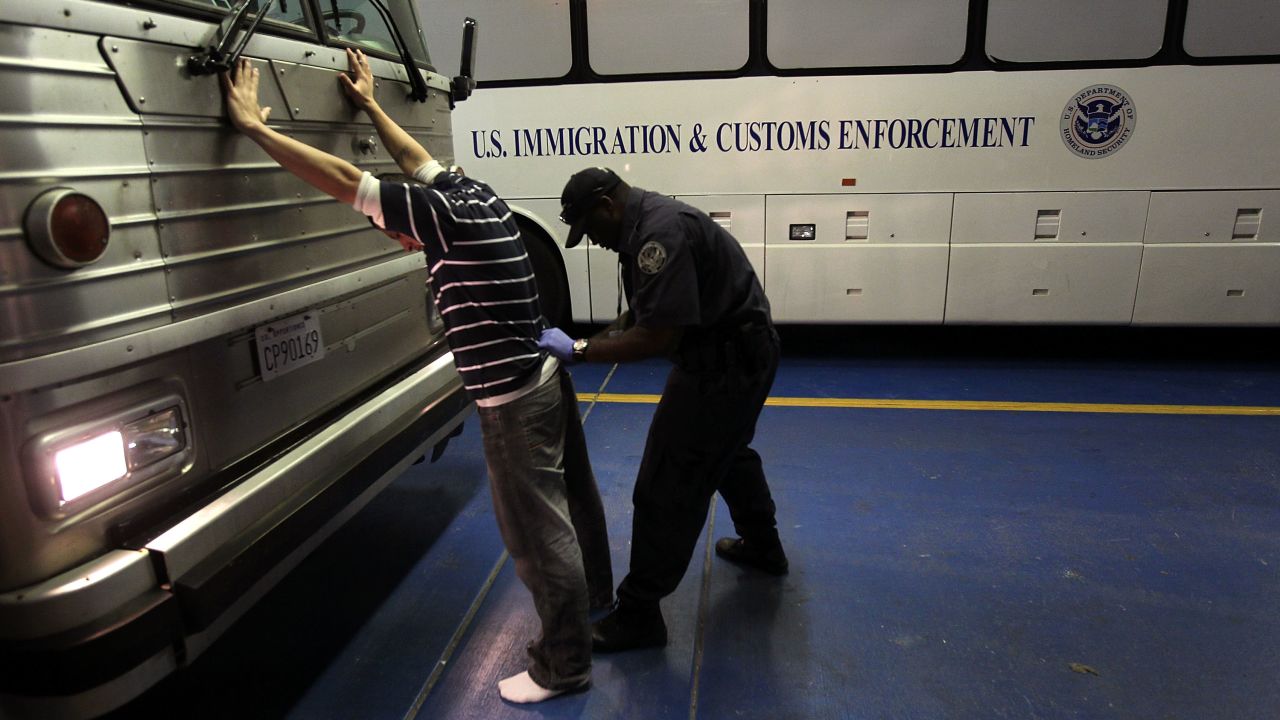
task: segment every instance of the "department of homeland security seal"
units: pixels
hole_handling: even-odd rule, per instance
[[[661,270],[667,259],[666,249],[656,241],[648,241],[638,252],[636,260],[639,269],[646,274],[655,274]]]
[[[1060,130],[1063,141],[1070,150],[1081,157],[1094,159],[1108,156],[1119,150],[1131,138],[1136,126],[1136,111],[1132,99],[1120,88],[1109,85],[1092,85],[1076,93],[1067,104],[1061,116]]]

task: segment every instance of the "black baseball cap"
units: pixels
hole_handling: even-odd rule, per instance
[[[580,171],[571,176],[564,188],[561,198],[562,209],[560,217],[561,221],[571,226],[565,244],[565,248],[572,248],[579,244],[585,231],[585,219],[588,212],[597,200],[611,192],[622,180],[611,169],[600,167],[592,167]]]

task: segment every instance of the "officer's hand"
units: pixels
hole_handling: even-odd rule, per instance
[[[539,348],[546,350],[558,359],[565,362],[571,362],[573,357],[573,339],[557,327],[552,327],[543,331],[537,343]]]

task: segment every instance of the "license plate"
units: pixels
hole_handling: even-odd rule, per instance
[[[323,358],[325,353],[318,313],[308,312],[257,327],[255,331],[260,374],[263,381],[268,381]]]

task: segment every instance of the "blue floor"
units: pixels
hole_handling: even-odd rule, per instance
[[[688,575],[664,606],[671,639],[667,648],[596,657],[591,691],[535,706],[509,706],[497,696],[496,681],[524,669],[523,644],[538,632],[531,604],[504,554],[492,516],[477,428],[473,422],[438,463],[413,467],[293,573],[195,664],[115,715],[225,718],[768,718],[1273,720],[1280,710],[1280,416],[770,407],[761,416],[755,446],[764,458],[793,570],[782,580],[741,570],[710,555],[705,539],[732,534],[726,508],[718,502]],[[781,398],[857,398],[1280,407],[1280,363],[1244,352],[971,352],[963,346],[937,347],[884,335],[813,344],[790,342],[772,395]],[[588,442],[608,514],[616,577],[629,564],[630,492],[653,406],[645,403],[583,402]],[[659,393],[668,366],[657,361],[617,367],[585,366],[574,370],[579,393]]]

